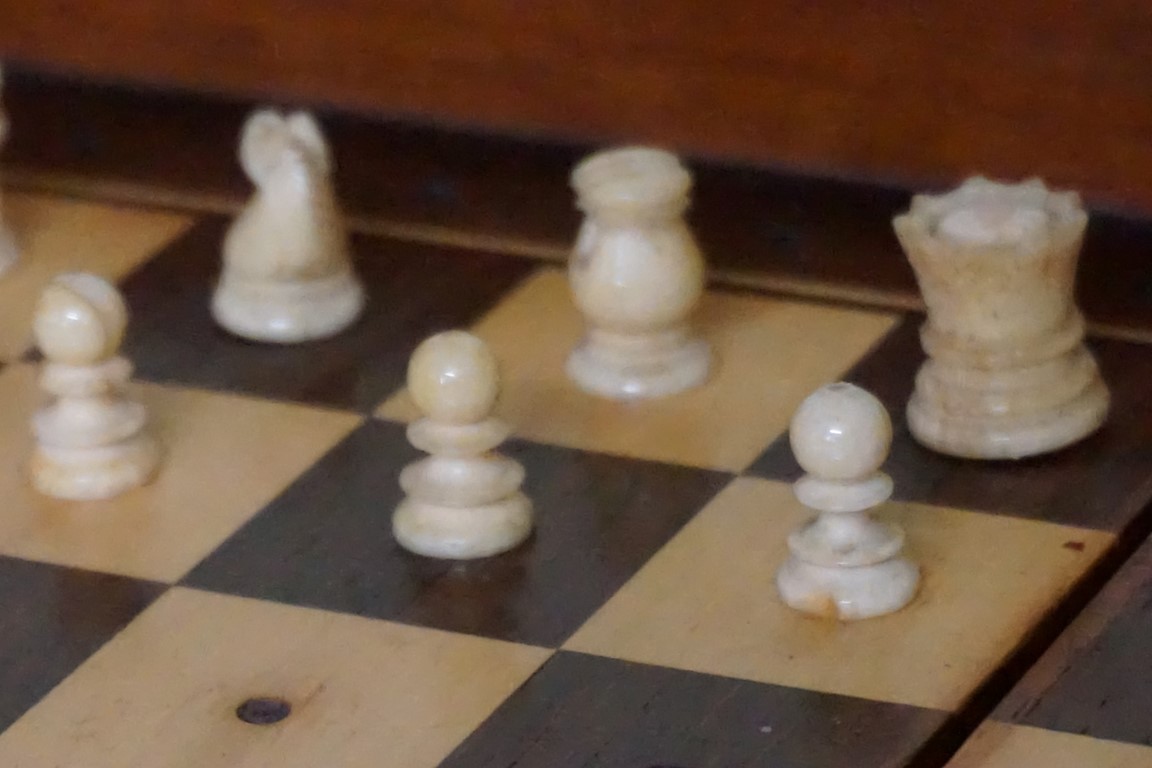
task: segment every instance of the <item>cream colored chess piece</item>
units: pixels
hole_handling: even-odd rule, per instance
[[[116,288],[95,275],[76,273],[57,276],[43,292],[36,310],[33,329],[36,341],[46,360],[41,373],[41,387],[56,399],[34,415],[33,428],[37,443],[30,466],[31,481],[39,492],[64,499],[87,500],[111,497],[150,481],[156,471],[160,454],[156,444],[145,431],[147,416],[143,405],[131,399],[126,391],[133,368],[128,360],[117,354],[128,319],[125,304]]]
[[[404,468],[399,481],[407,496],[394,513],[393,528],[397,541],[408,550],[426,556],[453,559],[481,558],[510,550],[525,540],[532,531],[532,510],[530,500],[519,490],[525,477],[522,465],[494,451],[509,436],[508,426],[491,415],[500,390],[497,363],[487,346],[478,338],[462,331],[449,331],[429,338],[418,347],[408,367],[408,386],[412,399],[426,417],[411,424],[407,432],[411,444],[431,455]]]
[[[0,190],[0,275],[4,274],[18,262],[19,253],[15,237],[4,217],[3,202],[3,194]],[[5,145],[9,131],[9,123],[7,115],[0,103],[0,150]],[[0,67],[0,93],[3,88],[3,71]]]
[[[797,461],[807,474],[794,484],[794,492],[799,501],[820,514],[788,539],[791,555],[777,574],[777,587],[785,603],[805,613],[844,620],[866,619],[897,611],[909,603],[918,591],[920,569],[902,556],[904,533],[898,526],[874,519],[869,511],[887,501],[894,487],[889,476],[880,471],[891,445],[892,431],[889,415],[880,402],[867,391],[847,383],[835,383],[817,390],[800,405],[790,425],[790,442]]]
[[[579,387],[590,393],[616,399],[662,397],[698,386],[707,379],[711,362],[710,346],[691,332],[689,318],[703,291],[706,263],[684,218],[693,179],[675,156],[659,149],[628,147],[598,152],[582,161],[572,172],[572,183],[585,216],[568,266],[574,300],[589,325],[586,337],[569,357],[566,370]]]
[[[976,459],[1015,459],[1048,452],[1070,445],[1097,430],[1107,417],[1110,397],[1095,360],[1083,343],[1085,323],[1074,301],[1075,274],[1087,218],[1077,194],[1052,192],[1038,179],[1012,186],[974,177],[947,195],[914,197],[910,212],[894,218],[895,231],[916,274],[929,316],[920,334],[928,359],[917,375],[915,391],[906,408],[910,429],[917,441],[941,453]]]
[[[272,110],[261,110],[250,116],[244,128],[239,150],[240,163],[258,191],[228,231],[223,247],[223,271],[211,306],[217,323],[237,335],[262,342],[293,343],[329,337],[347,329],[361,314],[365,301],[362,285],[352,266],[347,236],[331,180],[329,149],[316,121],[307,113],[295,113],[286,117]]]

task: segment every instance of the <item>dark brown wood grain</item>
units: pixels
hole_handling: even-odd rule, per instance
[[[888,408],[895,428],[892,450],[885,468],[895,480],[895,497],[899,499],[1024,517],[1122,533],[1138,520],[1152,498],[1152,404],[1147,385],[1152,379],[1152,347],[1110,340],[1094,340],[1091,344],[1113,396],[1111,416],[1099,432],[1071,448],[1044,456],[1017,461],[990,462],[958,459],[935,453],[919,445],[909,433],[903,412],[913,387],[915,373],[924,359],[918,333],[923,316],[910,315],[844,378],[872,391]],[[784,436],[775,441],[750,469],[751,473],[791,481],[801,474]]]
[[[220,247],[228,222],[221,217],[207,217],[123,281],[122,289],[134,315],[124,346],[141,378],[322,405],[369,410],[404,384],[409,355],[427,335],[470,325],[535,266],[527,260],[480,253],[453,252],[437,247],[377,238],[354,238],[352,245],[356,268],[366,286],[367,303],[360,321],[336,337],[304,344],[282,345],[254,343],[229,334],[216,324],[210,313],[211,295],[220,266]]]
[[[1053,730],[1083,734],[1098,738],[1144,744],[1152,743],[1152,725],[1147,714],[1152,685],[1152,540],[1140,547],[992,714],[995,719]]]
[[[553,4],[464,2],[376,3],[363,0],[323,3],[246,0],[181,6],[125,0],[115,2],[11,0],[0,6],[0,52],[7,58],[89,76],[247,95],[299,98],[375,112],[513,133],[606,140],[653,141],[708,155],[829,173],[932,182],[975,170],[1004,175],[1039,173],[1106,199],[1149,209],[1152,204],[1152,148],[1146,139],[1152,108],[1146,95],[1152,84],[1152,11],[1142,4],[1117,1],[1053,5],[1031,0],[974,3],[955,1],[920,5],[840,2],[817,4],[731,0],[723,4],[658,2]]]
[[[843,768],[859,766],[890,768],[907,765],[917,746],[945,721],[944,712],[712,676],[561,651],[513,695],[442,764],[443,768],[575,768],[582,766],[657,768],[724,768],[766,766],[777,768]]]
[[[526,490],[536,509],[536,530],[531,540],[513,552],[493,558],[455,563],[410,555],[396,544],[389,529],[392,512],[403,496],[396,481],[402,466],[420,456],[407,442],[401,425],[376,420],[361,427],[185,578],[191,586],[545,646],[559,646],[731,479],[723,473],[518,442],[507,445],[506,452],[526,465]]]
[[[116,576],[4,557],[0,557],[0,724],[0,731],[4,730],[156,599],[164,589],[162,585]]]

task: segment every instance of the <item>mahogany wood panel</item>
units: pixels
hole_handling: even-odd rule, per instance
[[[825,2],[733,0],[721,4],[648,0],[562,3],[422,2],[247,0],[177,4],[127,0],[10,0],[0,5],[0,56],[85,75],[262,97],[285,97],[505,132],[596,141],[649,141],[700,154],[826,173],[920,183],[948,180],[973,171],[1012,177],[1037,173],[1058,184],[1076,186],[1103,203],[1152,211],[1152,5],[1128,0],[1055,4],[1032,0],[946,0],[934,3]]]

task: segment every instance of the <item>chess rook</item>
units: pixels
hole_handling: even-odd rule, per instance
[[[404,468],[399,483],[407,495],[393,515],[393,529],[396,540],[409,551],[426,556],[453,559],[481,558],[510,550],[525,540],[532,531],[531,501],[519,490],[525,477],[522,465],[494,451],[509,435],[509,427],[491,415],[499,392],[499,376],[494,356],[481,339],[458,330],[432,336],[420,345],[409,362],[408,386],[412,399],[426,417],[411,424],[407,432],[411,444],[431,455]]]
[[[802,503],[820,514],[788,538],[790,556],[777,574],[777,587],[782,598],[790,607],[805,613],[844,620],[866,619],[898,611],[914,598],[920,581],[919,568],[903,557],[904,533],[898,526],[874,519],[869,511],[887,501],[893,490],[891,478],[880,470],[888,455],[892,436],[890,417],[880,402],[867,391],[847,383],[835,383],[817,390],[801,404],[790,424],[790,446],[806,475],[794,484],[794,493]]]
[[[57,276],[43,292],[36,311],[33,328],[37,343],[46,360],[41,371],[41,386],[55,400],[33,415],[33,429],[37,443],[30,465],[30,478],[35,488],[44,494],[65,499],[84,500],[108,498],[148,482],[156,472],[160,455],[156,443],[146,432],[147,415],[143,405],[131,399],[126,390],[132,371],[131,363],[117,353],[127,322],[127,308],[115,287],[95,275],[76,273]]]
[[[12,268],[18,261],[19,253],[15,236],[4,217],[3,195],[0,189],[0,275]],[[9,130],[9,120],[0,102],[0,149],[3,149],[6,142]],[[3,71],[0,67],[0,93],[3,88]]]
[[[251,115],[243,130],[239,153],[241,164],[258,191],[228,231],[224,244],[222,275],[212,300],[213,316],[222,327],[241,337],[263,342],[293,343],[329,337],[343,331],[359,318],[365,301],[362,285],[352,266],[347,235],[331,181],[331,160],[327,144],[316,121],[306,112],[285,116],[267,109]]]
[[[922,345],[929,358],[921,368],[906,412],[911,432],[925,446],[945,454],[974,459],[1016,459],[1053,451],[1081,440],[1099,428],[1108,414],[1110,397],[1095,360],[1083,342],[1085,323],[1074,299],[1076,269],[1087,217],[1076,194],[1050,192],[1039,179],[1012,186],[974,177],[947,195],[914,197],[910,211],[893,219],[895,231],[915,272],[927,309],[927,321],[921,331]]]
[[[584,391],[601,396],[622,399],[666,396],[700,385],[708,376],[711,360],[709,345],[692,334],[688,320],[703,291],[705,262],[683,215],[688,206],[692,177],[673,154],[651,148],[629,147],[595,153],[573,169],[572,183],[585,216],[568,266],[573,296],[589,327],[585,338],[566,363],[569,375]]]

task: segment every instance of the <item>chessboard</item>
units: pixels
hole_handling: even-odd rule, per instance
[[[1078,718],[1086,689],[1103,697],[1134,673],[1121,651],[1105,683],[1050,685],[1060,660],[1043,662],[982,726],[977,724],[1104,577],[1149,529],[1152,346],[1103,336],[1090,339],[1115,400],[1111,420],[1090,439],[1051,456],[1006,463],[953,460],[921,448],[909,435],[902,414],[922,358],[918,313],[714,283],[700,305],[699,328],[715,349],[716,367],[706,386],[670,398],[624,403],[584,395],[565,377],[564,359],[584,332],[561,264],[502,249],[355,232],[352,247],[369,298],[359,323],[332,339],[285,347],[245,342],[218,329],[208,310],[229,215],[10,189],[4,208],[24,247],[21,263],[0,280],[0,495],[5,501],[0,520],[0,764],[12,768],[392,766],[399,768],[695,768],[943,765],[972,729],[976,734],[957,759],[966,767],[1024,764],[1043,728],[1142,742],[1147,730],[1114,732],[1103,720],[1140,718],[1119,703]],[[897,490],[881,515],[902,525],[924,580],[918,599],[899,613],[853,624],[799,615],[780,603],[773,577],[786,556],[786,537],[809,516],[790,490],[800,473],[786,439],[789,419],[809,392],[837,379],[854,382],[882,399],[896,426],[888,470]],[[450,328],[468,329],[489,343],[504,377],[498,414],[515,428],[505,452],[523,464],[538,523],[531,539],[507,555],[461,563],[417,557],[397,546],[390,530],[401,468],[419,455],[404,436],[415,411],[404,389],[408,358],[423,338]],[[105,502],[65,502],[34,493],[23,474],[32,445],[28,422],[41,397],[29,328],[39,290],[56,274],[80,268],[117,282],[132,314],[124,346],[167,458],[154,483]],[[1134,589],[1109,586],[1099,600],[1123,614]],[[1148,749],[1129,745],[1116,765],[1152,764]],[[1089,611],[1072,637],[1098,637],[1103,623]],[[1123,649],[1141,625],[1125,618],[1114,644]],[[1008,758],[986,745],[1011,733]],[[1081,651],[1082,677],[1095,675],[1090,652]],[[1043,744],[1058,754],[1070,735]],[[1147,553],[1131,565],[1147,578]]]

